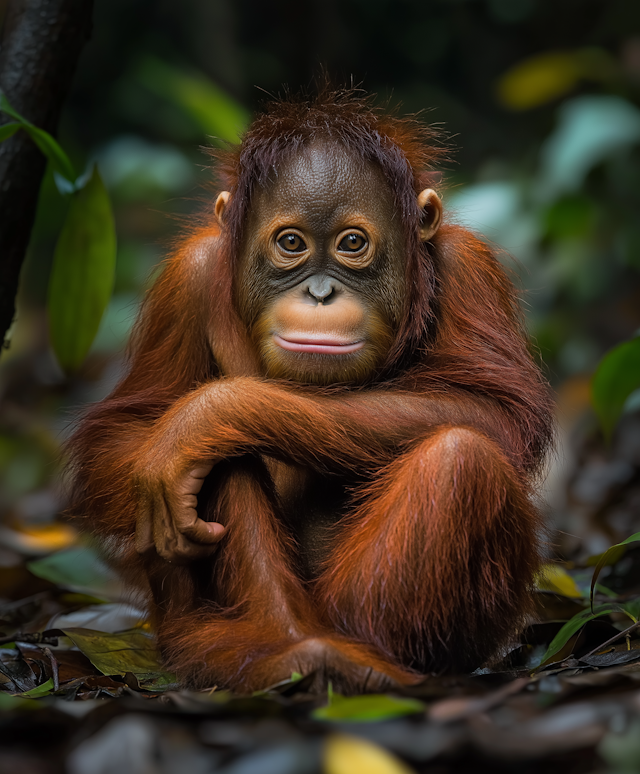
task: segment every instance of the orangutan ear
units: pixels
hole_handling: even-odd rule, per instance
[[[215,206],[214,208],[215,216],[220,226],[224,226],[224,215],[232,195],[227,191],[222,191],[219,195],[216,200]]]
[[[439,197],[433,189],[424,189],[418,196],[417,202],[421,212],[421,220],[419,229],[420,239],[423,241],[428,241],[434,236],[441,224],[442,218],[442,205]]]

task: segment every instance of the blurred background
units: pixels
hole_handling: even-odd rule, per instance
[[[547,375],[558,395],[559,451],[551,464],[545,495],[550,518],[552,550],[566,558],[595,553],[640,528],[640,421],[638,393],[630,395],[610,444],[605,444],[589,399],[590,379],[604,354],[640,329],[640,4],[635,0],[321,0],[260,2],[250,0],[96,0],[92,38],[84,50],[57,137],[80,171],[96,160],[114,205],[118,240],[116,288],[86,363],[72,379],[62,375],[49,346],[45,304],[53,251],[68,202],[57,190],[50,170],[43,183],[37,221],[22,276],[17,322],[0,363],[0,534],[4,546],[32,554],[69,544],[72,534],[52,521],[65,502],[60,482],[61,445],[81,407],[106,395],[122,372],[122,356],[138,303],[186,214],[211,205],[204,188],[213,179],[205,146],[234,140],[266,96],[307,87],[323,66],[336,83],[357,84],[407,113],[422,111],[423,120],[441,125],[452,151],[442,190],[448,217],[472,227],[510,255],[503,257],[521,287],[528,326]],[[0,23],[7,1],[0,0]]]

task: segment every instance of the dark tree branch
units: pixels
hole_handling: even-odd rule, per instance
[[[62,107],[69,90],[81,51],[90,34],[93,0],[10,0],[0,47],[0,86],[15,109],[36,125],[55,135]],[[3,341],[15,315],[15,302],[20,272],[32,229],[40,185],[47,161],[24,131],[20,131],[10,139],[0,144],[0,341]],[[0,124],[12,121],[8,116],[0,113]]]

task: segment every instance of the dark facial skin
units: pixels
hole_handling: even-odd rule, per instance
[[[404,303],[404,237],[395,209],[392,194],[381,172],[374,165],[355,161],[341,146],[327,141],[314,144],[278,170],[276,180],[254,195],[241,256],[237,300],[241,318],[252,333],[266,376],[320,384],[362,383],[382,364],[396,333]]]

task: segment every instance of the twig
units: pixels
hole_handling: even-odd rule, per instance
[[[50,661],[52,671],[52,675],[54,683],[54,689],[56,692],[59,688],[59,665],[57,660],[53,653],[46,645],[43,649],[44,652],[48,657]]]
[[[19,633],[19,632],[11,636],[7,636],[0,638],[0,645],[3,645],[14,642],[21,642],[26,644],[47,645],[57,646],[60,635],[45,635],[42,633]]]
[[[602,650],[608,646],[621,638],[629,635],[632,631],[640,626],[640,621],[635,622],[628,628],[619,632],[615,635],[605,642],[597,646],[590,652],[583,656],[579,657],[579,660],[583,660],[593,655],[597,652]]]

